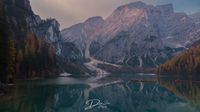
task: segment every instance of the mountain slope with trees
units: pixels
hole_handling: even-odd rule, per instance
[[[176,56],[162,65],[157,69],[157,72],[162,75],[163,74],[167,74],[172,75],[174,74],[181,77],[188,78],[200,79],[200,47],[200,41],[198,42],[197,42],[189,49],[183,53]]]
[[[62,41],[60,29],[60,25],[56,19],[51,18],[44,20],[40,18],[40,16],[35,14],[32,10],[29,0],[1,0],[0,3],[0,55],[0,71],[1,69],[0,78],[0,83],[11,83],[16,78],[25,78],[42,77],[53,76],[57,75],[61,72],[65,72],[79,74],[83,74],[89,71],[83,65],[84,58],[79,50],[75,47],[73,43],[65,42]]]
[[[12,78],[14,70],[14,63],[15,59],[13,58],[15,55],[15,51],[14,44],[7,30],[6,30],[8,27],[6,20],[6,18],[5,14],[3,1],[1,0],[0,3],[0,55],[1,53],[0,58],[0,72],[1,70],[0,76],[0,80],[2,83],[6,83],[8,80],[8,79]]]
[[[34,14],[33,13],[29,4],[29,1],[25,0],[1,0],[0,5],[0,38],[0,71],[1,69],[0,79],[1,83],[11,83],[15,77],[26,78],[35,77],[39,77],[42,75],[48,74],[51,70],[51,72],[55,72],[55,69],[57,69],[55,55],[56,55],[55,50],[53,46],[45,42],[43,38],[38,38],[34,32],[29,28],[28,29],[28,24],[25,17],[28,15]]]

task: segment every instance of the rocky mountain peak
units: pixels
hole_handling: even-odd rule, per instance
[[[86,53],[84,52],[89,51],[86,49],[89,49],[89,46],[91,42],[92,41],[95,34],[97,32],[101,29],[103,24],[104,24],[104,21],[102,17],[98,16],[94,17],[92,17],[87,19],[87,20],[82,23],[77,24],[70,27],[62,30],[61,35],[62,33],[62,37],[65,42],[73,42],[76,46],[81,52],[82,57],[83,56],[89,57],[89,53],[88,52]],[[85,55],[87,54],[87,56]]]
[[[32,12],[32,7],[31,9],[30,1],[28,0],[5,0],[5,3],[13,6],[13,7],[17,7],[21,9],[25,9],[24,10]]]
[[[186,48],[185,46],[189,43],[191,43],[198,38],[199,32],[191,18],[189,18],[187,14],[183,13],[175,13],[172,4],[160,5],[155,6],[146,4],[140,1],[127,4],[119,7],[109,16],[104,20],[100,17],[94,17],[90,18],[83,23],[77,27],[71,27],[66,29],[62,31],[62,36],[66,42],[72,42],[81,50],[83,55],[85,54],[85,57],[91,57],[103,61],[118,64],[124,64],[129,66],[144,67],[154,67],[159,65],[179,51]]]
[[[173,4],[168,4],[153,6],[155,5],[150,5],[140,1],[137,2],[134,2],[127,4],[121,6],[117,8],[114,12],[114,13],[117,12],[122,12],[135,11],[136,9],[139,10],[139,9],[141,10],[145,10],[146,12],[151,11],[156,11],[162,13],[163,15],[175,13],[174,12]]]
[[[196,12],[196,13],[190,15],[191,19],[192,18],[196,24],[200,25],[200,12]]]
[[[48,19],[45,21],[51,25],[56,26],[58,29],[60,26],[60,25],[56,19],[55,19],[49,18],[51,19]]]
[[[30,1],[28,0],[23,0],[24,2],[23,3],[25,4],[23,4],[25,8],[32,11],[31,4],[30,6]],[[18,2],[20,0],[15,0]]]
[[[125,9],[129,8],[127,9],[140,8],[138,9],[146,7],[148,5],[143,2],[139,1],[136,2],[134,2],[127,4],[123,5],[117,8],[117,10],[121,10]]]
[[[100,21],[100,22],[104,21],[102,17],[100,16],[97,16],[89,18],[84,22],[91,23],[92,23]]]
[[[166,4],[164,5],[160,5],[156,6],[156,9],[161,11],[160,12],[166,15],[174,13],[174,11],[173,4]]]

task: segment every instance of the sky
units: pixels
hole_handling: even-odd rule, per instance
[[[61,26],[61,29],[69,27],[72,25],[85,21],[87,18],[95,16],[101,16],[105,18],[111,14],[118,6],[126,4],[131,2],[140,1],[138,0],[30,0],[33,11],[37,14],[44,19],[49,18],[56,18],[59,22]],[[158,5],[163,4],[172,3],[176,12],[184,12],[189,14],[197,12],[200,12],[200,0],[139,0],[149,4]]]

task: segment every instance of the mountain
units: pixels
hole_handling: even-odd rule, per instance
[[[35,15],[31,8],[29,1],[30,0],[5,0],[4,3],[5,11],[7,18],[8,23],[15,39],[17,38],[19,43],[23,41],[23,38],[25,34],[26,36],[26,32],[31,31],[35,33],[40,31],[35,27],[41,26],[39,25],[43,23],[46,21],[41,20],[41,18],[37,15]],[[45,35],[36,35],[39,37]],[[20,35],[22,37],[19,39]],[[39,34],[38,32],[37,34]]]
[[[91,18],[82,23],[73,26],[69,28],[64,29],[61,33],[64,41],[68,42],[72,42],[81,50],[83,55],[85,54],[86,57],[91,57],[103,61],[111,63],[119,64],[136,67],[154,67],[158,66],[175,55],[177,52],[185,50],[189,46],[194,42],[199,39],[200,31],[199,32],[200,27],[196,24],[195,24],[194,20],[184,13],[178,13],[174,12],[172,4],[161,5],[155,6],[146,4],[142,2],[135,2],[118,7],[110,16],[109,16],[104,20],[100,17]]]
[[[25,36],[27,32],[33,32],[39,40],[40,39],[44,39],[45,42],[50,45],[53,45],[56,51],[57,56],[58,55],[61,55],[61,52],[63,44],[62,37],[61,39],[60,25],[56,19],[54,19],[50,18],[45,20],[41,19],[39,15],[34,14],[34,13],[31,8],[29,0],[6,0],[5,3],[6,10],[7,20],[13,33],[14,37],[15,40],[16,38],[17,46],[19,41],[19,46],[23,43],[24,39],[25,38],[20,38],[18,37],[23,37]]]
[[[77,24],[70,27],[71,28],[64,29],[61,33],[63,37],[63,41],[66,42],[70,42],[74,43],[81,52],[82,56],[86,57],[88,58],[89,56],[88,51],[90,46],[89,46],[91,42],[93,39],[95,32],[99,32],[98,31],[102,26],[104,22],[104,20],[100,17],[93,17],[88,19],[83,23]]]
[[[51,44],[55,46],[56,50],[58,55],[60,55],[62,47],[62,43],[60,29],[59,30],[60,25],[57,20],[53,19],[42,20],[39,16],[35,15],[33,18],[29,17],[26,19],[27,23],[30,23],[29,26],[32,31],[38,36],[36,37],[43,38],[44,38],[45,42],[48,42],[46,43]],[[37,19],[37,21],[34,21],[34,19]]]
[[[157,72],[161,75],[170,74],[185,78],[190,79],[188,78],[192,78],[196,80],[200,79],[199,72],[200,74],[200,42],[198,41],[189,49],[183,53],[178,55],[165,63],[159,67],[157,68]],[[191,75],[188,75],[189,74]]]
[[[16,77],[22,78],[41,77],[49,76],[57,74],[62,71],[58,65],[61,62],[65,64],[63,60],[68,60],[66,67],[71,63],[74,63],[74,59],[75,60],[83,59],[80,56],[80,51],[71,43],[63,43],[59,26],[60,26],[57,20],[51,18],[45,20],[41,19],[39,15],[34,14],[31,8],[29,0],[1,0],[0,5],[0,18],[1,30],[0,35],[1,33],[0,44],[1,42],[0,51],[1,55],[0,60],[1,64],[0,69],[3,72],[0,76],[0,82],[6,83],[12,81]],[[78,71],[81,69],[77,69],[76,64],[73,64],[73,70]],[[67,47],[71,49],[63,50],[63,49],[67,48]],[[58,62],[58,57],[62,61]],[[63,52],[64,56],[60,54]]]
[[[29,0],[2,0],[2,6],[1,10],[3,14],[4,22],[5,26],[1,26],[4,30],[5,35],[1,38],[2,43],[1,41],[2,46],[5,46],[4,49],[1,46],[0,50],[1,52],[5,50],[6,51],[5,53],[1,53],[3,58],[4,56],[5,58],[4,63],[1,63],[1,66],[3,66],[6,68],[2,72],[1,82],[6,83],[12,83],[13,79],[17,77],[18,78],[24,78],[39,77],[50,76],[52,72],[53,73],[56,73],[60,71],[58,67],[56,65],[56,52],[54,44],[48,43],[43,36],[44,35],[37,35],[38,29],[32,30],[34,29],[33,24],[38,25],[40,21],[42,21],[39,17],[34,14],[32,10],[30,5]],[[28,20],[28,18],[32,18],[32,21]],[[44,29],[44,31],[46,30],[48,29]],[[55,33],[54,30],[53,33]]]
[[[189,16],[195,21],[196,24],[200,24],[200,12],[196,12],[198,13],[195,13]]]
[[[29,1],[30,0],[6,0],[5,3],[7,18],[8,16],[7,20],[13,33],[15,39],[18,39],[19,37],[24,37],[25,34],[26,36],[26,32],[31,31],[29,32],[34,32],[37,37],[38,38],[42,38],[49,44],[55,45],[55,49],[56,48],[58,52],[56,53],[59,53],[61,48],[60,47],[62,46],[58,45],[61,39],[60,31],[59,28],[59,24],[55,19],[51,19],[43,20],[37,15],[35,15],[31,8]],[[18,44],[20,44],[25,40],[22,38],[16,41],[20,43]]]

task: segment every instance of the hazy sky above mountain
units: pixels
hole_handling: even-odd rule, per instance
[[[139,0],[30,0],[31,4],[32,7],[35,13],[39,15],[43,18],[50,18],[48,17],[56,18],[59,22],[61,24],[61,28],[65,28],[77,23],[85,21],[88,18],[94,16],[101,16],[105,18],[115,10],[118,6],[132,2],[137,1]],[[192,13],[200,11],[200,0],[141,0],[148,4],[153,4],[155,5],[160,4],[173,3],[175,11],[177,12],[181,12]]]

